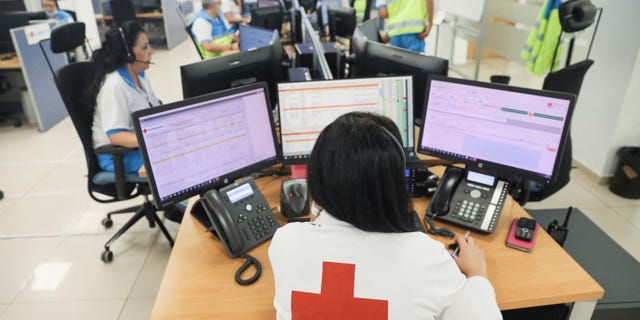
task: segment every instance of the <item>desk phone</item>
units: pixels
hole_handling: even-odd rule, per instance
[[[438,188],[427,209],[426,215],[433,217],[438,220],[446,221],[466,228],[484,233],[493,233],[495,229],[508,193],[509,182],[497,179],[491,176],[450,166],[445,173]]]
[[[217,190],[211,190],[204,193],[199,201],[211,223],[212,228],[223,243],[228,255],[233,258],[240,256],[249,250],[272,237],[279,225],[267,201],[256,185],[254,179],[248,179],[234,183]]]

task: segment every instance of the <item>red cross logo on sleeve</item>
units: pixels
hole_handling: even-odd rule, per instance
[[[323,262],[322,282],[320,294],[296,291],[292,291],[291,302],[292,320],[344,319],[353,319],[384,320],[388,319],[388,301],[375,299],[359,298],[354,298],[354,287],[355,265],[329,262]]]

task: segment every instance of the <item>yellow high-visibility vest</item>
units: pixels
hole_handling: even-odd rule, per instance
[[[427,9],[425,1],[421,0],[406,1],[400,0],[396,0],[387,2],[386,8],[388,13],[387,26],[389,36],[393,36],[414,33],[420,33],[424,31],[426,25],[429,21]]]
[[[539,76],[543,75],[550,70],[553,62],[553,70],[557,70],[563,46],[559,44],[562,28],[560,24],[558,8],[562,0],[547,0],[542,7],[538,16],[538,21],[535,27],[530,33],[524,48],[521,52],[521,58],[527,62],[527,70]],[[556,58],[553,60],[554,54]]]

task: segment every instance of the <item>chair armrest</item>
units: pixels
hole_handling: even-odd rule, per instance
[[[95,149],[96,154],[111,154],[113,158],[114,166],[114,171],[117,194],[118,199],[126,199],[130,196],[126,194],[126,190],[125,186],[126,182],[125,177],[125,172],[123,158],[124,153],[131,151],[136,150],[135,148],[129,148],[111,145],[105,145],[99,147]]]

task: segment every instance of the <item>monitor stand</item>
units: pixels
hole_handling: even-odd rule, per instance
[[[294,164],[296,165],[291,165],[291,175],[292,179],[306,179],[307,177],[307,164]]]

